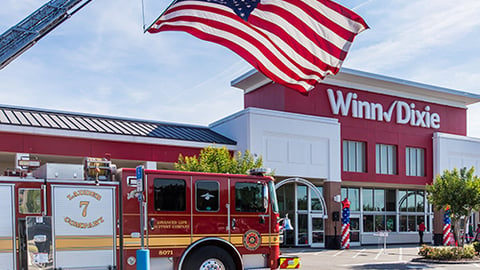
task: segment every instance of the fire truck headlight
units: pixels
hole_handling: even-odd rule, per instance
[[[132,266],[133,265],[136,263],[136,258],[132,256],[130,256],[127,260],[128,265]]]

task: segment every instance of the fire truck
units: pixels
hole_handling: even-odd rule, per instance
[[[44,164],[30,173],[10,171],[0,178],[0,259],[3,269],[137,269],[137,250],[148,249],[150,257],[149,264],[152,269],[270,269],[299,267],[298,258],[280,258],[280,221],[273,178],[261,175],[242,175],[156,170],[144,170],[140,178],[138,174],[139,168],[128,168],[116,169],[108,159],[86,158],[84,164]]]

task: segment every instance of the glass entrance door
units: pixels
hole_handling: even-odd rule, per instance
[[[350,245],[353,246],[360,246],[360,215],[358,214],[352,214],[350,217]]]
[[[303,184],[295,183],[289,183],[277,189],[277,195],[279,203],[280,213],[282,217],[288,214],[288,216],[294,229],[293,231],[285,231],[284,240],[282,246],[308,246],[321,248],[325,246],[324,241],[324,210],[323,191],[322,187],[311,187]]]
[[[324,243],[324,220],[323,215],[319,214],[311,214],[310,222],[310,226],[311,230],[310,238],[311,247],[316,248],[322,248],[325,246]]]

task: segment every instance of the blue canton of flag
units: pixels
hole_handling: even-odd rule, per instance
[[[344,208],[342,211],[342,224],[348,224],[350,221],[350,209],[348,208]]]
[[[199,1],[220,4],[228,7],[232,9],[235,13],[236,14],[245,21],[248,21],[248,18],[250,14],[257,6],[260,2],[260,0],[229,0],[231,1],[225,0],[196,0]],[[176,2],[186,1],[188,0],[179,0]]]
[[[444,224],[451,224],[450,213],[449,209],[448,212],[447,210],[444,214]]]

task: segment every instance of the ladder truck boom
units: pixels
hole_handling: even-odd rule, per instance
[[[12,61],[35,44],[35,43],[86,5],[93,0],[51,0],[21,21],[0,35],[0,69],[2,69]]]

